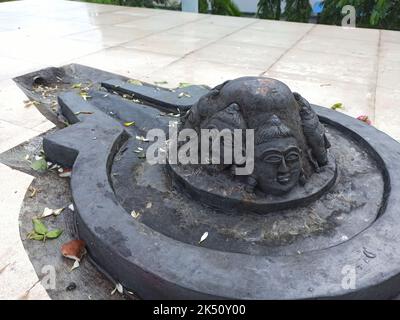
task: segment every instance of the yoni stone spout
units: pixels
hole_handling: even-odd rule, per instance
[[[226,82],[216,87],[204,96],[193,106],[184,119],[183,128],[192,128],[200,135],[202,129],[216,129],[220,131],[227,129],[254,129],[254,172],[247,177],[248,189],[251,193],[256,188],[267,194],[282,195],[288,192],[300,183],[304,184],[311,175],[319,172],[321,166],[326,165],[328,161],[327,150],[330,146],[325,134],[325,129],[308,102],[299,93],[294,93],[283,83],[275,79],[260,77],[244,77]],[[219,166],[219,170],[225,170],[229,167],[240,165],[236,163]],[[221,148],[224,144],[233,142],[220,139]],[[224,163],[223,155],[221,151],[221,163]]]

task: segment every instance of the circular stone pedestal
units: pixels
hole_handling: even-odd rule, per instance
[[[252,198],[245,192],[243,184],[231,183],[224,187],[224,178],[229,172],[223,173],[221,179],[215,183],[218,176],[203,176],[205,170],[200,173],[193,173],[193,167],[185,169],[180,166],[172,166],[173,177],[168,176],[168,169],[161,165],[153,166],[138,158],[134,151],[137,147],[137,142],[133,139],[128,141],[117,154],[111,171],[112,185],[118,200],[128,213],[134,210],[141,215],[136,219],[154,230],[179,241],[196,246],[203,233],[208,232],[208,238],[200,246],[216,250],[253,255],[284,256],[297,255],[305,252],[325,249],[345,242],[370,226],[376,220],[383,202],[384,179],[374,159],[351,139],[331,126],[327,126],[328,138],[335,143],[330,151],[331,165],[323,168],[320,174],[312,175],[318,179],[322,176],[322,183],[313,185],[310,180],[303,186],[298,186],[293,193],[281,197],[256,195]],[[290,208],[271,211],[272,206],[278,207],[281,202],[283,207],[290,204]],[[335,157],[338,163],[338,176],[335,184],[336,170]],[[323,193],[314,187],[325,186]],[[211,189],[203,189],[207,184],[215,186]],[[184,182],[175,180],[177,173]],[[250,212],[251,208],[257,208],[257,212]],[[126,172],[133,176],[127,179]],[[375,192],[370,192],[373,184]],[[297,206],[295,196],[299,199]],[[232,191],[231,185],[237,188]],[[212,178],[214,183],[209,183]]]
[[[321,121],[326,125],[328,137],[332,144],[330,152],[337,162],[336,178],[328,190],[304,206],[280,210],[273,210],[267,214],[216,209],[197,200],[172,178],[165,165],[149,165],[138,152],[150,145],[135,136],[144,136],[150,128],[168,129],[168,123],[173,117],[160,116],[160,111],[153,107],[141,105],[116,97],[90,92],[90,103],[68,94],[60,98],[60,104],[71,122],[80,122],[44,139],[44,149],[50,160],[74,165],[71,181],[72,194],[77,214],[77,226],[80,237],[86,241],[91,257],[101,269],[126,288],[144,298],[175,298],[179,299],[216,298],[251,299],[358,298],[388,298],[396,295],[400,287],[400,235],[398,231],[400,199],[400,144],[374,128],[338,112],[314,106]],[[349,274],[355,275],[355,287],[343,286]],[[127,128],[117,123],[136,120],[137,125]],[[120,117],[109,118],[109,111],[120,112]],[[209,235],[203,242],[198,243],[205,232]],[[95,113],[75,115],[82,110]],[[129,110],[130,120],[124,116],[124,110]]]

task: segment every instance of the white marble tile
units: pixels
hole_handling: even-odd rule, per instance
[[[262,71],[261,69],[231,66],[209,61],[198,60],[193,58],[188,57],[183,59],[164,68],[158,70],[152,73],[147,77],[143,78],[149,82],[160,81],[166,81],[168,82],[167,86],[172,87],[178,86],[180,82],[185,82],[195,84],[204,84],[213,87],[225,81],[243,76],[254,76],[259,75]]]
[[[28,99],[22,91],[17,86],[11,79],[6,81],[0,82],[0,119],[25,128],[31,129],[40,125],[48,120],[32,105],[27,108],[24,102]]]
[[[42,285],[38,283],[39,279],[25,251],[20,237],[19,228],[19,211],[27,189],[32,181],[33,177],[0,164],[0,181],[7,181],[7,183],[0,183],[0,250],[0,299],[50,299]],[[27,292],[33,286],[35,288]]]
[[[125,75],[129,77],[138,77],[148,74],[166,66],[172,62],[178,60],[179,56],[166,55],[132,49],[121,47],[114,47],[112,48],[103,50],[99,52],[85,56],[81,58],[74,59],[69,62],[73,62],[83,64],[108,71]]]
[[[218,41],[210,45],[191,54],[190,57],[196,59],[210,61],[243,68],[248,68],[261,69],[265,71],[275,62],[278,60],[281,55],[285,52],[285,48],[271,47],[248,44],[244,44],[240,42]]]
[[[76,33],[66,37],[70,39],[83,41],[89,43],[96,43],[106,47],[119,45],[133,40],[142,38],[148,36],[153,32],[147,30],[126,28],[111,26],[103,26],[89,31]]]
[[[319,25],[315,26],[310,32],[309,34],[313,36],[320,36],[328,38],[351,39],[359,41],[378,43],[379,39],[379,30],[374,29],[362,28],[354,28],[344,27],[325,25]]]
[[[303,35],[303,33],[279,33],[275,32],[263,31],[252,29],[245,28],[247,29],[240,30],[224,38],[224,40],[229,41],[240,42],[244,44],[261,45],[272,47],[289,48],[293,46]]]
[[[348,56],[352,56],[366,58],[370,57],[375,59],[378,54],[378,49],[379,47],[377,42],[360,41],[353,39],[332,38],[317,36],[307,35],[296,45],[296,49],[310,51],[311,56],[315,52],[319,52],[329,54],[340,54]]]
[[[160,33],[137,40],[135,40],[122,44],[123,47],[163,54],[179,56],[183,56],[209,44],[211,40],[189,36],[184,36],[171,34]]]
[[[11,123],[0,119],[0,153],[8,150],[40,134],[36,131],[12,124]]]
[[[347,82],[350,84],[359,84],[375,86],[378,58],[373,58],[367,57],[363,58],[354,56],[331,53],[312,52],[295,48],[286,54],[274,65],[270,71],[281,73],[292,74],[296,76],[310,77],[341,82]]]
[[[376,92],[375,117],[375,125],[378,129],[383,131],[395,139],[400,140],[400,103],[399,105],[400,97],[400,90],[395,90],[378,86]]]
[[[367,85],[353,84],[351,86],[346,82],[341,82],[333,80],[325,80],[309,76],[301,76],[290,74],[273,72],[269,72],[265,75],[282,81],[289,86],[292,91],[298,92],[303,96],[311,103],[329,108],[336,103],[342,103],[344,108],[338,111],[354,117],[357,117],[361,115],[368,115],[372,121],[373,120],[374,114],[374,104],[375,88]]]

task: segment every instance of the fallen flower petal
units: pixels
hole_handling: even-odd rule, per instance
[[[75,239],[70,241],[66,243],[61,246],[61,252],[64,257],[71,259],[80,261],[82,257],[86,254],[85,242],[82,240]]]
[[[357,117],[357,119],[366,123],[369,125],[371,125],[371,122],[368,116],[366,115],[361,115]]]

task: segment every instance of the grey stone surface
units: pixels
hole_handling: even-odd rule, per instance
[[[390,252],[390,262],[385,259],[387,253],[380,252],[388,245],[394,246],[394,240],[382,247],[377,247],[382,240],[380,224],[384,224],[384,230],[393,225],[391,220],[396,217],[386,211],[379,219],[365,230],[340,245],[299,254],[283,256],[262,256],[210,250],[206,248],[178,242],[133,219],[120,205],[109,182],[107,173],[110,169],[110,160],[126,137],[122,128],[118,129],[106,116],[98,114],[82,115],[83,122],[59,132],[45,140],[45,149],[49,151],[67,145],[69,149],[81,150],[76,160],[71,184],[74,199],[78,212],[77,222],[79,233],[90,242],[89,251],[94,260],[127,288],[137,288],[138,294],[145,298],[205,298],[209,297],[242,298],[299,298],[346,297],[351,298],[370,297],[389,297],[395,294],[391,277],[387,278],[393,271],[396,275],[393,251]],[[357,140],[384,169],[396,164],[386,151],[391,149],[390,156],[396,156],[397,143],[375,129],[339,113],[315,107],[322,121],[342,130],[350,137]],[[342,268],[352,264],[357,270],[360,288],[348,291],[342,288]],[[385,184],[384,198],[396,202],[396,198],[388,194],[387,173],[383,172]],[[364,253],[364,247],[377,255],[374,259],[367,258]],[[94,127],[98,139],[92,140]],[[70,108],[81,104],[71,103]],[[53,155],[65,158],[58,152]],[[387,143],[391,148],[381,148]],[[84,110],[91,110],[88,103]],[[229,265],[230,273],[225,273]],[[378,140],[370,139],[375,135]],[[108,215],[113,212],[113,219]],[[389,226],[384,223],[388,219]]]
[[[78,269],[71,271],[73,260],[67,259],[62,256],[60,249],[62,244],[78,237],[74,222],[74,212],[67,207],[58,217],[49,217],[42,220],[49,229],[63,229],[63,234],[57,239],[44,242],[26,239],[27,234],[32,231],[32,219],[41,215],[45,207],[55,209],[69,206],[72,202],[71,194],[69,186],[69,179],[59,177],[56,170],[39,173],[30,168],[29,162],[24,157],[29,154],[31,158],[38,153],[42,147],[43,135],[24,143],[0,155],[0,161],[10,167],[34,176],[35,177],[30,187],[37,190],[36,196],[31,197],[32,190],[27,190],[19,216],[20,234],[25,250],[39,278],[43,280],[43,285],[49,284],[44,277],[49,275],[50,268],[55,271],[55,287],[47,288],[47,292],[51,299],[64,300],[110,300],[131,299],[135,297],[127,293],[123,296],[118,293],[111,295],[115,285],[112,281],[99,272],[90,261],[90,257],[85,256],[82,260]],[[52,134],[52,130],[46,134]]]
[[[71,182],[72,195],[77,213],[76,224],[80,237],[87,241],[90,257],[112,278],[143,298],[219,298],[264,299],[337,298],[393,298],[398,292],[400,277],[398,273],[400,241],[396,228],[400,218],[396,212],[400,201],[397,190],[400,186],[398,159],[400,152],[399,144],[374,128],[338,112],[313,106],[321,121],[332,128],[331,135],[336,129],[349,144],[355,143],[360,154],[365,153],[364,158],[370,164],[376,163],[378,182],[380,174],[383,184],[368,185],[367,193],[381,193],[381,205],[377,204],[376,219],[366,228],[340,243],[323,249],[284,255],[266,255],[211,249],[204,245],[183,242],[166,235],[138,219],[134,219],[123,206],[110,177],[114,164],[124,158],[118,156],[118,151],[123,151],[127,143],[134,143],[130,137],[138,132],[144,132],[154,126],[161,127],[166,121],[160,117],[158,110],[141,106],[118,97],[121,105],[130,105],[133,118],[140,119],[134,129],[121,126],[122,119],[114,119],[94,106],[93,100],[85,102],[76,94],[68,93],[60,96],[63,113],[73,125],[57,132],[44,140],[44,147],[49,159],[73,166]],[[349,266],[356,271],[356,289],[348,289],[342,286],[344,277],[343,270]],[[138,181],[141,187],[149,181],[155,181],[150,172]],[[155,212],[163,213],[162,208],[155,207]],[[74,114],[83,110],[91,114]],[[125,179],[131,179],[128,173]]]
[[[110,79],[110,80],[102,82],[102,86],[109,90],[131,95],[146,102],[157,105],[160,108],[164,107],[169,109],[174,108],[183,111],[187,111],[193,104],[197,102],[200,97],[208,92],[209,88],[205,86],[188,85],[184,87],[173,89],[167,89],[147,84],[137,84],[115,79]]]

